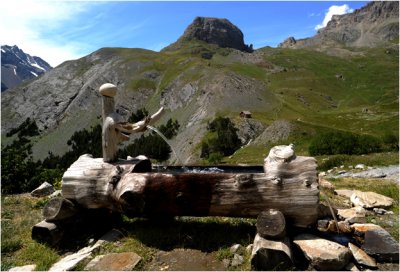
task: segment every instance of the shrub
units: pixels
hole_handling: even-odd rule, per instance
[[[221,163],[222,159],[223,159],[223,155],[221,153],[215,152],[217,153],[212,153],[208,156],[208,160],[207,160],[209,164],[217,164]]]
[[[309,152],[311,156],[322,155],[347,154],[349,155],[356,154],[365,154],[382,151],[382,142],[378,139],[372,136],[368,135],[358,135],[346,132],[329,132],[318,135],[312,139],[309,148]]]

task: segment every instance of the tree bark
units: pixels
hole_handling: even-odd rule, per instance
[[[107,208],[114,211],[122,212],[131,217],[138,216],[152,217],[157,216],[221,216],[255,218],[263,211],[269,209],[276,209],[282,212],[285,216],[287,223],[302,227],[307,227],[316,224],[318,212],[319,194],[315,158],[297,156],[274,165],[273,172],[246,174],[224,173],[184,173],[180,174],[164,173],[133,173],[135,167],[127,161],[107,163],[100,159],[94,159],[84,154],[64,173],[62,189],[63,196],[85,208]]]
[[[43,221],[33,226],[32,231],[32,239],[52,245],[56,244],[62,239],[64,234],[64,230],[60,225],[43,220]]]
[[[261,237],[268,239],[280,239],[284,237],[286,233],[286,223],[284,215],[279,210],[273,209],[269,209],[262,212],[258,215],[256,224],[257,232]]]

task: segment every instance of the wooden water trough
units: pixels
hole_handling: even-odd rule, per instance
[[[315,226],[318,216],[319,192],[315,158],[310,157],[296,156],[292,145],[273,147],[264,162],[264,171],[243,173],[227,172],[220,173],[154,172],[150,161],[144,156],[123,160],[115,158],[117,143],[116,138],[125,140],[126,136],[121,137],[121,132],[128,133],[142,131],[146,125],[158,118],[161,111],[143,121],[133,124],[122,122],[113,110],[112,98],[115,94],[109,87],[102,89],[103,101],[103,158],[94,158],[90,155],[82,155],[64,174],[62,180],[62,196],[51,200],[43,209],[44,220],[32,228],[32,237],[37,240],[49,240],[54,244],[59,240],[63,223],[85,210],[94,210],[103,209],[124,214],[130,217],[213,216],[256,218],[263,212],[273,209],[281,212],[283,217],[273,215],[270,221],[301,227]],[[106,104],[109,109],[105,110]]]

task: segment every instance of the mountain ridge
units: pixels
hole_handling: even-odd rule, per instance
[[[42,75],[46,72],[52,68],[48,63],[39,57],[30,55],[26,53],[15,45],[14,46],[2,45],[1,48],[1,71],[2,75],[1,82],[1,92],[14,87],[20,84],[25,81],[33,79]]]
[[[392,41],[399,38],[399,27],[398,23],[399,13],[399,1],[374,1],[369,3],[365,6],[350,13],[342,15],[334,15],[325,27],[319,30],[315,36],[308,38],[296,40],[294,37],[289,37],[279,44],[278,47],[287,48],[301,48],[333,44],[337,44],[355,47],[374,47],[386,41]]]

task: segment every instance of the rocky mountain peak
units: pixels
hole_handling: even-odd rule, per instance
[[[215,44],[221,47],[225,47],[237,49],[243,51],[252,52],[252,45],[249,46],[245,44],[242,31],[236,26],[226,19],[205,17],[196,17],[192,23],[188,26],[179,40],[182,41],[194,39],[197,39],[211,44]]]
[[[10,88],[14,87],[18,85],[24,81],[32,79],[37,77],[43,74],[52,68],[48,63],[39,57],[30,55],[25,53],[22,49],[15,45],[14,46],[2,45],[1,48],[1,90],[2,92]]]
[[[298,40],[294,43],[287,39],[279,45],[279,47],[290,48],[299,48],[311,46],[316,46],[330,44],[340,44],[348,46],[363,47],[374,47],[379,45],[386,41],[390,41],[398,38],[399,34],[399,2],[395,1],[375,1],[369,3],[365,6],[350,13],[342,15],[334,15],[328,23],[326,27],[320,29],[316,35],[312,37]]]

